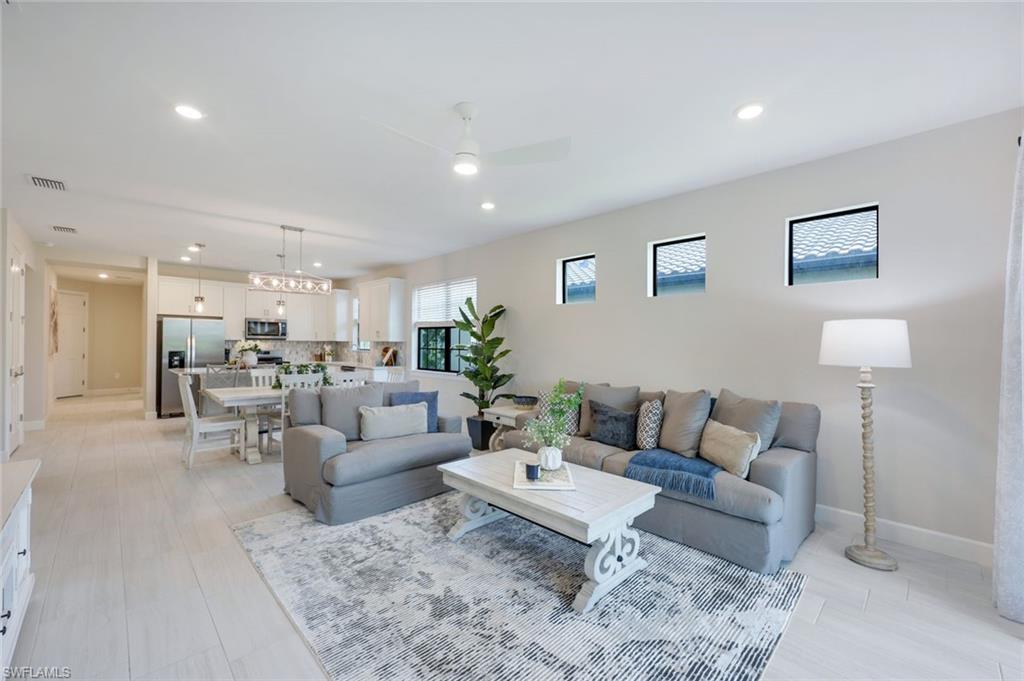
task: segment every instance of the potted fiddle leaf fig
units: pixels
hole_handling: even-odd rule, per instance
[[[506,311],[503,305],[496,305],[481,316],[477,311],[471,298],[467,298],[460,312],[461,319],[452,320],[456,328],[470,336],[471,342],[455,346],[465,364],[462,374],[477,388],[476,394],[464,392],[460,395],[473,402],[477,409],[477,415],[467,418],[467,426],[474,448],[480,450],[487,450],[495,425],[483,418],[483,411],[493,405],[494,401],[504,398],[513,398],[513,394],[498,392],[513,379],[513,374],[502,372],[497,363],[509,354],[511,350],[502,348],[505,338],[494,335],[496,323]]]

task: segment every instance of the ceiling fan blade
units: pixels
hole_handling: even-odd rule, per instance
[[[409,134],[380,121],[365,117],[360,117],[365,121],[381,128],[395,135],[417,144],[424,146],[451,156],[454,152]]]
[[[560,137],[532,144],[516,147],[489,153],[483,155],[484,162],[492,165],[505,166],[553,162],[566,159],[569,155],[571,148],[571,137]]]

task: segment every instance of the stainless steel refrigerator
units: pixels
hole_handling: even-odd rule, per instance
[[[178,376],[170,369],[190,369],[204,367],[210,364],[224,364],[224,324],[222,319],[170,317],[160,317],[157,322],[158,362],[157,373],[157,412],[161,418],[183,415],[184,411],[178,386]]]

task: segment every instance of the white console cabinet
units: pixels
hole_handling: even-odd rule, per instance
[[[8,669],[16,646],[34,585],[34,576],[31,570],[30,530],[32,483],[41,466],[41,461],[36,459],[0,464],[0,510],[3,523],[0,533],[0,668]]]

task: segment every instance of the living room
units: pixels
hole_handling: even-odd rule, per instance
[[[1021,146],[1024,109],[1024,5],[1019,3],[589,4],[13,4],[2,7],[4,338],[3,550],[0,561],[6,619],[1,662],[9,678],[641,678],[762,679],[1024,678],[1024,436],[1021,415]],[[90,374],[118,380],[77,394],[63,391],[75,292],[103,299],[131,294],[131,314],[94,321],[81,360]],[[172,321],[189,324],[181,350],[170,346]],[[216,329],[207,360],[197,352],[205,328]]]

